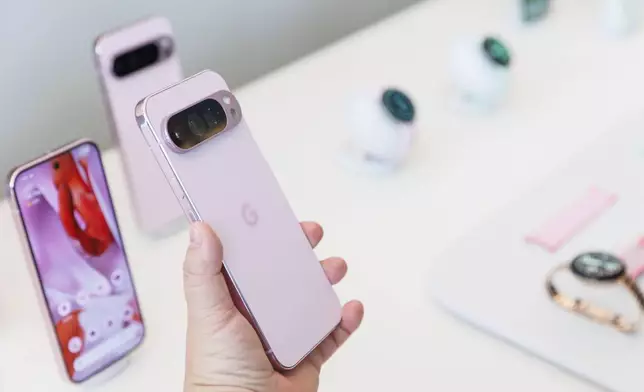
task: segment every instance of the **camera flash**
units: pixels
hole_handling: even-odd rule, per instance
[[[172,47],[172,40],[168,37],[164,37],[160,39],[160,46],[164,49],[168,49]]]

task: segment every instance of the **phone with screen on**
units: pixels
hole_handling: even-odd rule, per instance
[[[144,323],[118,225],[99,150],[96,144],[87,140],[80,140],[16,168],[10,175],[8,187],[14,210],[14,215],[30,260],[30,269],[39,289],[59,362],[68,378],[75,383],[83,382],[125,357],[140,345],[145,335]]]

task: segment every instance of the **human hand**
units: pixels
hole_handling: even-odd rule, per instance
[[[190,233],[191,243],[188,249],[184,265],[184,288],[188,311],[188,320],[185,381],[184,392],[214,391],[219,392],[237,391],[270,392],[317,392],[321,367],[360,325],[364,312],[363,305],[357,301],[348,302],[343,308],[341,323],[333,333],[327,338],[295,369],[282,374],[274,370],[254,329],[235,305],[239,300],[234,290],[229,288],[222,270],[222,246],[217,236],[206,223],[193,223]],[[343,279],[347,271],[346,262],[339,258],[330,258],[320,262],[331,284],[335,284]],[[322,228],[316,223],[302,223],[302,228],[314,248],[323,238]]]

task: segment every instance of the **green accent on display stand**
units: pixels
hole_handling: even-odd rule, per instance
[[[532,22],[543,19],[548,13],[550,9],[550,0],[521,0],[521,17],[524,22]]]
[[[489,37],[483,41],[483,49],[487,57],[494,63],[500,66],[505,67],[509,67],[511,61],[511,57],[509,49],[499,40],[495,38]]]

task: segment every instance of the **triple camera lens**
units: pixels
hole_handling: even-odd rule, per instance
[[[205,141],[221,132],[227,127],[228,123],[226,113],[222,105],[217,101],[213,99],[207,99],[172,116],[167,123],[167,128],[170,139],[175,146],[183,150],[189,149]]]

